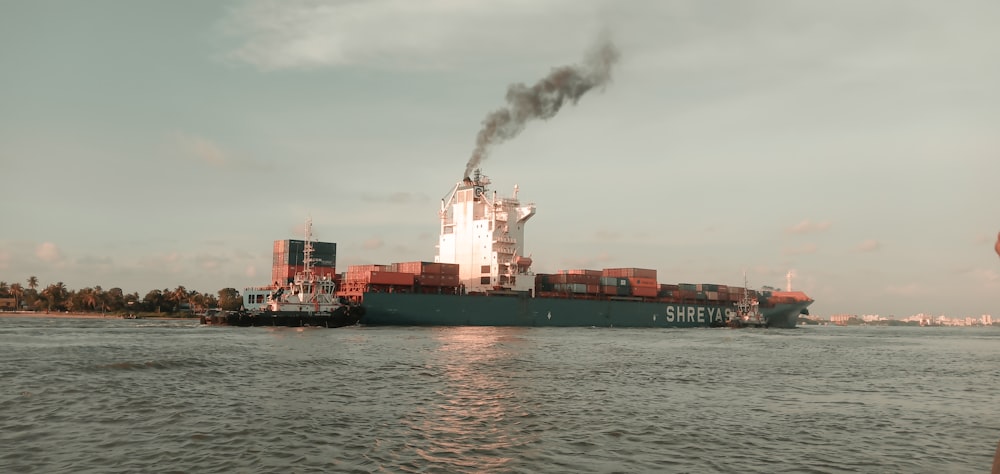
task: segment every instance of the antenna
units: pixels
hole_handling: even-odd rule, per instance
[[[794,268],[793,270],[789,270],[786,274],[786,291],[791,292],[792,290],[792,279],[795,275],[796,276]]]

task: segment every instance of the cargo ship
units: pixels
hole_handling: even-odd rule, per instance
[[[490,189],[491,181],[480,170],[458,182],[441,202],[438,252],[433,261],[400,262],[382,265],[352,265],[342,277],[337,294],[365,309],[359,321],[364,325],[624,327],[748,327],[794,328],[813,300],[800,291],[761,291],[718,284],[660,283],[655,269],[637,267],[563,270],[553,273],[535,273],[523,246],[526,223],[536,214],[535,204],[520,204],[517,185],[511,197],[500,197]]]

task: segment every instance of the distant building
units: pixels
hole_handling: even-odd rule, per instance
[[[849,320],[856,318],[856,315],[846,314],[838,314],[830,316],[830,323],[838,325],[846,325]]]
[[[16,310],[16,299],[12,297],[5,297],[0,299],[0,311],[12,311]]]

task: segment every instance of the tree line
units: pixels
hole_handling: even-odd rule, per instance
[[[101,286],[87,287],[77,290],[68,289],[63,282],[56,282],[41,288],[37,277],[31,276],[26,281],[26,285],[0,281],[0,298],[14,298],[15,302],[14,307],[18,310],[46,312],[114,313],[112,314],[145,313],[195,314],[210,308],[218,308],[224,310],[239,310],[242,306],[242,297],[235,288],[224,288],[213,294],[189,290],[182,286],[171,289],[152,289],[141,298],[138,292],[128,293],[117,287],[105,290]]]

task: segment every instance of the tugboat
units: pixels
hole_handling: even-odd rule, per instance
[[[755,328],[768,327],[767,321],[760,310],[758,299],[747,291],[747,281],[745,273],[744,276],[744,282],[743,295],[735,304],[735,309],[729,314],[726,322],[726,326],[732,328],[744,328],[753,327]]]
[[[313,248],[311,240],[311,220],[307,219],[305,231],[304,254],[304,269],[296,273],[291,283],[284,285],[276,282],[267,296],[265,305],[261,308],[246,309],[236,312],[226,312],[213,317],[203,317],[203,323],[239,326],[260,326],[323,327],[332,328],[356,325],[365,312],[362,306],[349,303],[346,299],[336,296],[336,284],[329,276],[317,276],[312,269],[313,260],[312,255]]]

